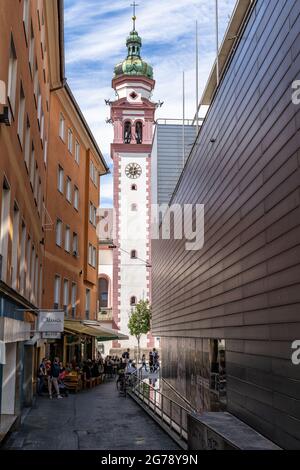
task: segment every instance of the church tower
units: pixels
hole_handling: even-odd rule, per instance
[[[150,271],[151,267],[150,238],[150,206],[151,170],[150,159],[156,104],[150,100],[155,84],[152,67],[141,58],[142,40],[135,28],[135,14],[133,20],[133,28],[128,37],[126,43],[128,52],[126,59],[115,66],[112,85],[117,97],[115,101],[111,103],[111,119],[114,130],[114,138],[111,148],[111,154],[114,164],[114,187],[115,233],[113,264],[113,323],[124,333],[128,334],[128,321],[136,303],[142,299],[151,301],[150,296]],[[118,353],[120,348],[124,349],[130,347],[132,356],[137,343],[136,338],[130,337],[128,341],[113,342],[113,351]],[[153,347],[153,338],[149,335],[142,337],[140,350]]]

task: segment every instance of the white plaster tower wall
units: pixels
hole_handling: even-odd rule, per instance
[[[119,257],[120,279],[120,289],[118,298],[120,310],[120,330],[126,334],[129,334],[128,327],[128,323],[132,309],[130,302],[132,297],[136,297],[137,301],[149,299],[149,286],[147,277],[147,266],[149,254],[147,243],[149,235],[148,210],[148,154],[119,154],[120,159],[119,198]],[[141,175],[136,179],[129,178],[126,174],[126,167],[132,163],[137,163],[141,169]],[[137,345],[136,339],[132,337],[127,341],[122,341],[122,347],[133,347]],[[147,338],[144,334],[141,341],[141,346],[147,348]],[[136,252],[137,259],[132,259],[131,254],[133,250]],[[133,184],[137,187],[136,191],[131,189]]]

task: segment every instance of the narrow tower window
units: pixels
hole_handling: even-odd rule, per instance
[[[124,124],[124,143],[126,144],[130,144],[131,140],[131,123],[130,121],[126,121]]]
[[[137,122],[135,127],[136,133],[136,143],[138,144],[142,144],[142,124],[139,120],[139,122]]]
[[[137,304],[137,300],[135,296],[132,296],[130,299],[130,304],[131,306],[135,306]]]

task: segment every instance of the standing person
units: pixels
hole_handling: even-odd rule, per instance
[[[60,362],[58,357],[55,357],[54,362],[52,363],[50,379],[49,384],[49,398],[52,399],[52,384],[57,394],[58,399],[62,398],[62,397],[59,392],[58,377],[59,379],[60,371]]]
[[[158,353],[154,347],[153,350],[153,370],[156,372],[159,368],[159,357]]]
[[[41,363],[39,367],[38,376],[38,388],[37,392],[39,396],[41,396],[43,391],[44,384],[47,377],[47,368],[46,370],[47,359],[45,358],[43,358]]]
[[[150,351],[149,354],[149,367],[151,373],[153,371],[154,359],[154,355],[153,351]]]
[[[142,369],[144,368],[146,372],[148,371],[146,361],[146,356],[144,353],[142,356],[142,365],[141,369]]]
[[[130,350],[128,347],[127,351],[125,351],[122,355],[122,357],[125,363],[127,364],[129,362],[130,356]]]

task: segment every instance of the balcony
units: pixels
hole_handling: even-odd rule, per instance
[[[98,321],[112,321],[113,317],[113,315],[112,308],[106,308],[102,307],[98,313]]]

